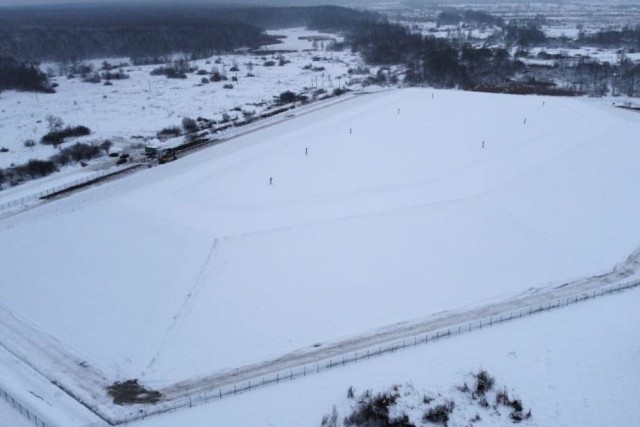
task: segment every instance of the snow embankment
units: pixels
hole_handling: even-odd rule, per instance
[[[532,417],[524,426],[592,426],[629,425],[635,417],[640,377],[636,362],[640,348],[640,331],[637,307],[640,302],[640,292],[635,290],[525,319],[385,356],[295,381],[284,383],[190,409],[151,418],[139,423],[139,427],[168,427],[178,425],[206,427],[214,420],[221,424],[243,427],[320,425],[322,418],[336,406],[340,426],[356,403],[346,395],[351,386],[357,397],[367,389],[377,393],[398,386],[404,391],[408,389],[419,395],[454,397],[456,406],[449,425],[465,425],[479,412],[482,419],[476,426],[503,426],[511,424],[506,417],[480,410],[471,399],[460,398],[456,387],[467,381],[470,373],[484,368],[514,397],[520,398],[532,412]],[[398,406],[414,420],[422,418],[421,402],[413,402],[408,396],[408,404]]]
[[[640,128],[640,116],[584,99],[525,97],[414,89],[364,96],[248,135],[179,160],[0,221],[0,239],[12,244],[0,247],[0,292],[7,305],[71,349],[71,360],[86,360],[91,369],[112,380],[138,378],[152,389],[266,360],[320,343],[332,343],[409,320],[421,319],[446,310],[462,310],[610,271],[638,247],[640,231],[640,173],[636,164],[640,148],[632,139]],[[62,368],[32,353],[33,362],[57,376]]]

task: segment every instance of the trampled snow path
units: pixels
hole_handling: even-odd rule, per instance
[[[598,292],[605,288],[634,276],[640,263],[640,247],[623,262],[607,273],[571,282],[549,289],[532,289],[526,293],[506,300],[471,308],[443,312],[418,321],[410,321],[386,327],[365,335],[334,343],[328,343],[314,349],[302,349],[264,362],[235,369],[231,371],[179,383],[161,390],[166,400],[172,400],[223,388],[236,384],[243,387],[250,381],[259,385],[261,378],[273,374],[360,352],[393,342],[459,326],[491,318],[496,318],[526,309],[546,306],[550,303]]]
[[[264,383],[266,377],[283,374],[280,378],[287,379],[289,372],[305,367],[310,374],[323,362],[334,360],[334,366],[340,365],[338,359],[369,351],[373,354],[384,345],[459,327],[463,332],[467,325],[492,319],[496,324],[501,317],[517,318],[514,313],[530,311],[565,300],[595,297],[614,284],[619,284],[637,274],[640,261],[640,247],[622,263],[614,267],[610,272],[564,284],[548,289],[532,289],[522,295],[489,304],[435,314],[425,319],[409,321],[379,329],[373,332],[338,342],[323,344],[311,349],[301,349],[276,358],[203,377],[176,383],[159,391],[164,395],[162,401],[155,406],[134,406],[125,408],[111,403],[104,389],[112,383],[93,364],[74,356],[73,351],[53,337],[31,325],[23,318],[0,305],[0,334],[5,340],[0,345],[69,394],[73,389],[75,398],[101,418],[111,424],[119,424],[188,406],[217,397],[218,393],[228,395],[231,389],[246,390],[247,384],[257,386]],[[59,374],[53,377],[39,369],[37,361],[41,358],[46,358],[58,367]],[[272,383],[274,378],[269,378],[266,383]],[[84,391],[78,395],[77,390]]]

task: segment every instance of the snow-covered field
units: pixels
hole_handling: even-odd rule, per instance
[[[485,369],[514,396],[519,397],[533,414],[528,426],[579,426],[602,427],[614,425],[629,425],[634,418],[640,378],[636,368],[640,345],[638,338],[640,334],[637,307],[640,302],[640,291],[634,290],[623,294],[599,299],[582,304],[407,350],[290,382],[156,417],[132,424],[141,427],[156,427],[228,425],[239,427],[290,426],[319,426],[323,416],[330,413],[335,404],[341,421],[350,412],[355,402],[347,398],[348,387],[354,387],[357,396],[366,390],[385,391],[398,384],[403,391],[411,387],[419,394],[434,395],[438,393],[457,402],[450,426],[464,425],[477,413],[481,414],[480,426],[503,426],[512,424],[504,416],[490,415],[459,395],[454,387],[469,379],[469,372]],[[0,427],[28,427],[33,425],[0,400]],[[398,406],[414,418],[423,415],[405,404],[411,399],[402,399]]]
[[[497,383],[507,388],[511,396],[519,397],[527,408],[532,408],[532,418],[522,425],[569,427],[579,426],[600,427],[634,424],[640,377],[637,362],[640,351],[640,325],[637,308],[640,303],[640,292],[634,290],[623,294],[596,300],[557,311],[404,351],[325,373],[282,384],[137,423],[141,427],[170,427],[178,425],[203,427],[215,424],[243,427],[286,426],[319,426],[323,416],[330,413],[334,404],[341,420],[351,412],[355,402],[347,398],[347,389],[352,386],[358,396],[367,389],[377,392],[386,391],[398,384],[403,393],[412,387],[419,396],[440,394],[444,397],[454,399],[457,404],[449,426],[467,426],[474,415],[480,413],[482,421],[472,425],[483,426],[504,426],[513,425],[501,407],[502,416],[479,408],[454,389],[465,381],[470,384],[469,373],[484,369],[494,376]],[[417,425],[433,425],[417,423],[423,413],[418,408],[425,406],[404,397],[398,406],[400,410],[406,412]]]
[[[330,91],[349,82],[348,69],[362,64],[359,56],[348,51],[340,52],[325,51],[328,42],[318,44],[316,50],[312,41],[300,37],[323,36],[339,40],[339,36],[296,28],[272,31],[271,33],[284,36],[283,43],[264,48],[293,51],[281,55],[288,63],[282,66],[278,65],[280,55],[267,54],[263,56],[250,54],[222,55],[190,62],[199,69],[209,72],[215,68],[218,72],[226,74],[229,80],[216,83],[201,84],[201,79],[210,75],[189,74],[187,79],[168,79],[164,76],[152,76],[149,72],[162,65],[130,66],[122,68],[131,78],[124,80],[113,80],[112,86],[82,82],[82,78],[55,77],[52,81],[59,84],[55,94],[48,95],[10,91],[0,94],[0,147],[6,147],[10,152],[0,153],[0,168],[22,163],[32,158],[46,159],[57,151],[53,147],[38,144],[31,148],[23,146],[26,139],[37,141],[48,132],[46,115],[60,116],[66,124],[87,126],[93,131],[92,135],[75,141],[99,141],[110,138],[119,149],[142,141],[131,137],[152,137],[160,130],[168,126],[180,125],[183,117],[200,117],[219,120],[225,112],[242,117],[241,112],[231,111],[236,107],[249,112],[260,111],[264,108],[253,104],[271,101],[282,92],[289,90],[299,93],[308,90],[323,89]],[[128,58],[108,58],[108,62],[113,65],[128,62]],[[314,67],[324,67],[324,72],[302,69],[310,64]],[[103,59],[88,62],[100,69]],[[264,66],[264,62],[275,59],[276,66]],[[56,64],[43,64],[42,69],[56,68]],[[234,89],[223,89],[224,84],[232,84]],[[240,71],[230,71],[235,64]],[[255,77],[246,77],[249,72]],[[232,81],[232,77],[237,77],[237,82]]]
[[[616,109],[594,100],[512,96],[418,89],[409,89],[363,96],[242,137],[158,168],[150,169],[0,221],[0,239],[11,244],[0,246],[0,314],[5,320],[17,316],[13,326],[27,325],[23,339],[47,338],[46,352],[26,355],[32,364],[73,388],[82,381],[83,369],[95,373],[96,383],[133,378],[155,388],[358,335],[399,322],[423,318],[446,310],[463,309],[606,272],[622,261],[638,246],[640,177],[636,162],[640,149],[633,139],[640,128],[640,114]],[[47,357],[62,350],[84,364],[69,372]],[[519,381],[501,381],[516,388]]]

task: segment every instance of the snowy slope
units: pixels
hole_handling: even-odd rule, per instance
[[[25,425],[51,426],[78,427],[99,427],[105,425],[97,417],[70,396],[46,379],[36,373],[0,346],[0,427],[21,427]]]
[[[532,409],[532,420],[521,425],[569,427],[578,426],[601,427],[616,425],[634,425],[640,377],[637,367],[637,358],[640,351],[640,331],[637,307],[640,302],[640,292],[634,291],[593,301],[404,351],[332,371],[255,391],[208,404],[149,419],[133,425],[145,427],[232,425],[238,427],[287,426],[319,426],[324,415],[330,414],[335,404],[341,421],[350,411],[355,402],[346,397],[350,385],[356,389],[356,396],[368,389],[377,392],[385,391],[398,384],[403,392],[412,387],[416,393],[456,399],[456,407],[449,426],[466,426],[475,413],[481,414],[482,420],[476,426],[504,426],[513,425],[507,417],[493,414],[462,398],[454,388],[469,380],[469,373],[485,369],[513,396],[520,398],[526,407]],[[420,403],[413,409],[405,404],[398,405],[411,416],[414,422],[421,418]]]
[[[323,342],[331,342],[392,324],[452,309],[460,309],[611,270],[638,246],[640,175],[635,164],[640,148],[632,139],[640,127],[640,116],[583,99],[552,99],[413,89],[364,96],[246,136],[160,167],[55,202],[0,222],[0,239],[12,244],[0,246],[0,302],[43,333],[58,338],[76,358],[86,361],[107,379],[137,378],[154,387],[251,363]]]
[[[32,423],[30,422],[8,404],[0,400],[0,426],[5,427],[31,427]]]

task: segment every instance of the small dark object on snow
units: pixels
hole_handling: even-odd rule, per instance
[[[160,392],[148,389],[145,387],[139,384],[137,379],[120,382],[116,382],[107,388],[108,393],[113,399],[114,404],[120,405],[133,404],[154,404],[158,402],[162,396]]]

